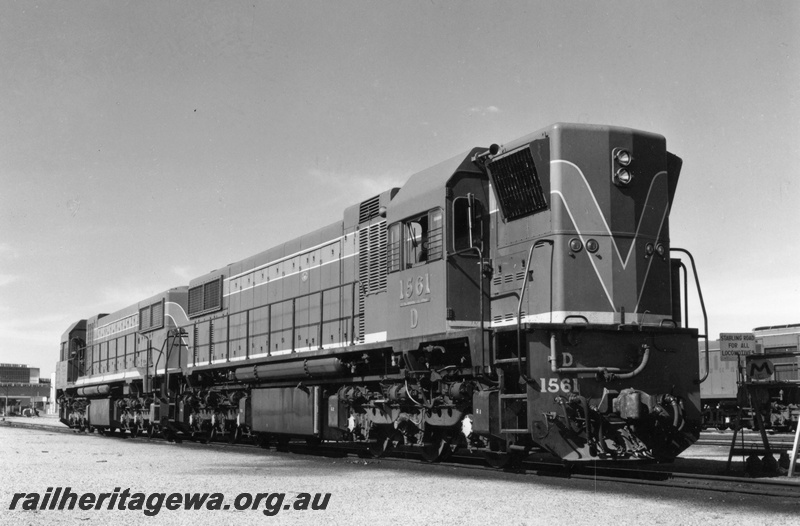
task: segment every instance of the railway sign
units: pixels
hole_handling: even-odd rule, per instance
[[[723,361],[738,361],[738,357],[743,355],[745,356],[755,354],[756,350],[756,343],[754,333],[720,333],[720,359]]]
[[[756,380],[768,380],[774,373],[774,364],[769,359],[763,358],[755,358],[748,361],[748,374],[751,379]]]

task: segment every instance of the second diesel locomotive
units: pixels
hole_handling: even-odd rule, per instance
[[[558,123],[504,145],[476,148],[413,176],[404,184],[346,209],[341,221],[197,278],[191,282],[117,312],[78,321],[64,334],[57,376],[62,421],[79,428],[236,439],[249,435],[264,444],[291,440],[362,442],[375,456],[398,444],[419,447],[427,460],[438,461],[463,444],[484,452],[489,463],[500,465],[539,447],[565,460],[645,458],[671,460],[697,439],[701,422],[697,330],[682,326],[681,261],[670,257],[669,216],[681,165],[662,136],[626,128]]]
[[[751,331],[755,339],[756,353],[749,358],[759,361],[751,364],[743,357],[727,360],[722,359],[719,340],[709,342],[708,353],[710,357],[708,380],[701,385],[701,398],[703,406],[703,424],[704,428],[733,429],[737,424],[742,427],[756,429],[758,425],[753,409],[756,404],[762,411],[762,422],[766,428],[776,431],[794,431],[800,419],[800,356],[797,352],[800,341],[800,324],[757,327]],[[744,387],[747,383],[751,385],[750,394]],[[701,348],[701,356],[705,358],[704,353]]]

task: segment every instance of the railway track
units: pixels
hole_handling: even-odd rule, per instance
[[[700,446],[709,446],[730,447],[731,443],[731,439],[707,440],[702,440],[702,439],[695,443],[695,445]],[[750,438],[743,441],[737,439],[736,443],[736,447],[755,448],[763,447],[763,443],[759,440]],[[770,438],[769,443],[770,447],[777,450],[784,449],[791,449],[794,443],[783,441],[775,441]]]
[[[721,446],[730,447],[733,436],[732,433],[722,434],[717,434],[701,433],[700,439],[694,444],[702,446]],[[789,449],[793,446],[794,434],[768,434],[768,441],[772,449]],[[740,447],[755,448],[763,446],[762,439],[759,433],[743,433],[736,437],[736,446]]]
[[[596,483],[645,485],[679,489],[753,495],[786,499],[800,499],[800,479],[774,478],[762,478],[756,479],[700,473],[690,473],[667,469],[665,465],[633,461],[629,466],[613,466],[603,462],[589,463],[565,463],[553,460],[532,459],[535,455],[503,471],[516,476],[536,476],[578,480],[588,480]],[[295,441],[280,447],[280,451],[326,457],[370,457],[365,448],[348,445],[308,444]],[[458,452],[438,465],[456,466],[482,472],[498,472],[497,468],[487,466],[482,455],[467,452]],[[426,464],[418,450],[402,447],[388,451],[386,455],[372,461]],[[192,447],[207,447],[222,451],[229,449],[265,449],[255,444],[247,443],[206,442],[202,440],[183,439],[183,443]],[[66,428],[56,428],[52,426],[3,422],[8,425],[72,433],[77,432]],[[150,440],[166,442],[162,437],[149,438],[141,436],[132,440]],[[107,439],[122,438],[131,439],[128,435],[110,434]],[[731,441],[719,440],[721,446],[729,446]],[[706,445],[717,445],[712,441],[701,441]]]
[[[630,468],[604,465],[593,463],[573,463],[567,464],[557,461],[526,460],[516,467],[505,471],[525,476],[542,476],[610,483],[623,483],[707,491],[744,494],[794,499],[800,499],[800,480],[780,479],[755,479],[699,473],[688,473],[677,471],[651,468],[646,462]],[[483,464],[483,458],[472,455],[456,455],[444,463],[471,467],[479,470],[498,471]],[[421,459],[410,458],[406,455],[389,455],[391,459],[424,463]]]
[[[598,468],[590,466],[572,466],[569,469],[571,478],[597,481],[618,482],[694,490],[744,494],[774,497],[789,499],[800,499],[800,484],[786,479],[751,479],[739,477],[712,475],[700,473],[685,473],[670,471],[659,471],[643,469],[633,469],[606,467]]]

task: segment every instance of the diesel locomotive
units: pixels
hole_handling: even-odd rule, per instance
[[[642,458],[670,461],[697,439],[701,425],[698,329],[685,327],[686,267],[669,246],[669,216],[682,161],[667,150],[663,136],[621,127],[558,123],[506,144],[476,148],[409,177],[407,182],[348,208],[335,223],[222,268],[111,314],[100,314],[76,322],[63,334],[56,378],[62,422],[80,429],[233,441],[248,437],[262,444],[286,445],[290,440],[360,443],[364,451],[380,457],[392,447],[418,448],[425,460],[442,460],[460,446],[483,452],[490,464],[501,466],[534,450],[546,450],[566,461]]]
[[[788,324],[753,328],[752,333],[755,340],[756,353],[748,358],[743,357],[727,360],[722,358],[719,341],[709,342],[708,352],[710,356],[708,380],[701,385],[701,398],[703,406],[703,424],[704,428],[733,429],[737,424],[742,427],[757,429],[759,424],[755,415],[756,406],[760,411],[762,423],[768,429],[775,431],[794,431],[800,419],[800,354],[797,347],[800,342],[800,324]]]

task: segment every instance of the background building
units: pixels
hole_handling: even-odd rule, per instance
[[[0,364],[0,396],[2,400],[0,407],[0,413],[7,415],[22,414],[25,409],[35,408],[40,412],[49,410],[51,405],[51,380],[39,378],[40,369],[21,364]]]

